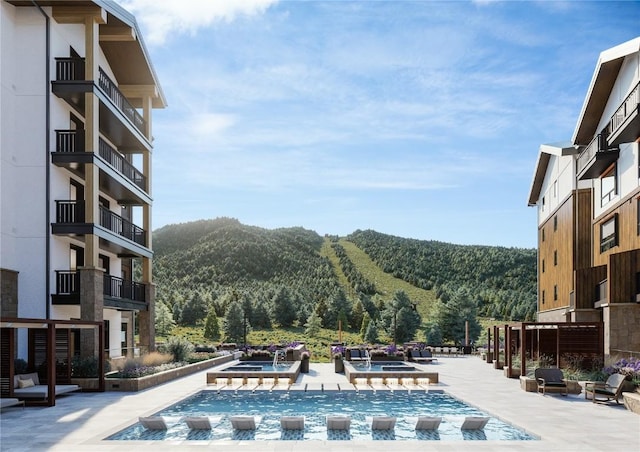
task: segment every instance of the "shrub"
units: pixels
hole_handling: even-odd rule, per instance
[[[172,337],[166,342],[165,346],[166,352],[172,355],[174,362],[181,362],[186,361],[190,353],[192,353],[195,347],[187,340],[183,338],[176,337]]]
[[[145,366],[157,366],[168,363],[172,361],[172,355],[167,353],[165,354],[157,352],[153,352],[146,354],[141,357],[141,364]]]

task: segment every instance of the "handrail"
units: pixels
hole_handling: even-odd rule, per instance
[[[123,175],[141,189],[146,190],[146,177],[134,166],[128,161],[115,149],[109,145],[106,141],[99,137],[99,155],[111,165],[117,171]]]
[[[616,132],[624,123],[627,118],[635,111],[637,111],[640,103],[640,82],[639,82],[612,116],[610,121],[607,126],[607,134],[610,135]]]
[[[146,297],[145,284],[127,280],[114,276],[108,274],[104,274],[103,294],[111,297],[125,299],[142,302],[146,302]]]
[[[607,149],[606,142],[606,134],[602,133],[595,136],[592,140],[579,155],[577,161],[577,173],[580,174],[591,160],[598,152],[603,151]]]

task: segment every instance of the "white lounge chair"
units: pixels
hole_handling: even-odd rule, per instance
[[[14,375],[14,384],[13,395],[20,399],[48,399],[48,385],[40,383],[38,374],[34,372],[34,373]],[[66,385],[55,385],[55,394],[56,396],[80,390],[80,386],[71,384]]]
[[[396,422],[396,417],[390,416],[374,416],[372,420],[371,426],[372,430],[394,430]]]
[[[186,417],[185,420],[186,423],[191,430],[211,430],[212,426],[209,418],[205,416],[194,416],[192,417]]]
[[[235,430],[256,430],[256,421],[254,416],[232,416],[230,419],[232,426]]]
[[[442,420],[442,417],[420,416],[416,423],[415,430],[437,430]]]
[[[465,418],[460,430],[481,430],[485,427],[489,420],[489,417],[481,417],[469,416]]]
[[[350,416],[338,415],[328,415],[326,418],[327,430],[343,430],[350,431],[350,426],[351,420]]]
[[[22,405],[23,409],[25,406],[25,402],[20,400],[16,398],[1,398],[0,401],[0,409],[11,407],[13,406]]]
[[[139,421],[146,429],[151,430],[167,430],[167,425],[165,421],[162,417],[158,416],[152,416],[148,417],[139,417]]]
[[[281,416],[280,421],[282,430],[304,430],[305,418],[304,416]]]

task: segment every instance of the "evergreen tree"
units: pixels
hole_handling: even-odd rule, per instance
[[[243,341],[244,330],[245,324],[242,307],[239,301],[233,301],[228,305],[226,314],[223,321],[223,328],[225,341],[240,343]],[[248,320],[247,322],[247,329],[248,327]]]
[[[369,322],[364,338],[365,342],[369,343],[370,344],[374,344],[378,342],[378,330],[377,323],[373,320]]]
[[[443,344],[442,333],[438,324],[434,323],[429,324],[425,330],[425,340],[426,344],[436,346]]]
[[[156,303],[155,316],[155,329],[157,334],[161,336],[166,336],[170,334],[175,324],[172,313],[165,303],[161,302]]]
[[[181,311],[180,322],[183,325],[193,325],[205,319],[207,310],[207,307],[201,294],[196,291],[190,299],[186,302]]]
[[[306,330],[305,328],[305,333],[311,337],[316,337],[320,333],[322,325],[320,316],[314,311],[309,317],[305,324]]]
[[[355,329],[361,327],[365,311],[362,302],[358,299],[354,304],[351,314],[352,323],[352,327]]]
[[[314,312],[318,314],[318,315],[321,319],[323,328],[328,328],[328,321],[327,323],[328,317],[327,318],[328,312],[328,308],[326,303],[324,299],[322,298],[321,298],[316,305]]]
[[[251,323],[255,328],[270,329],[272,328],[272,325],[269,310],[267,306],[267,302],[263,299],[259,299],[254,307],[253,311],[253,315],[251,318]]]
[[[272,300],[273,310],[273,319],[282,327],[290,327],[296,319],[297,315],[289,293],[285,287],[281,287]]]
[[[421,323],[421,319],[406,293],[402,289],[395,292],[393,300],[387,305],[383,313],[382,317],[387,333],[390,337],[394,338],[396,343],[403,343],[414,339],[416,333]]]
[[[215,309],[211,308],[207,316],[205,321],[204,332],[204,337],[211,340],[215,340],[219,339],[220,335],[220,331],[218,319]]]
[[[477,319],[477,306],[475,301],[466,290],[461,288],[457,290],[452,294],[445,297],[448,301],[446,302],[439,300],[434,307],[434,313],[433,317],[434,321],[438,326],[442,334],[442,338],[444,342],[449,341],[458,344],[463,344],[465,339],[465,321],[469,321],[469,337],[470,341],[476,341],[480,334],[481,330],[481,326]]]
[[[349,323],[348,313],[350,313],[352,309],[350,301],[346,297],[345,293],[341,290],[337,290],[330,299],[329,302],[328,311],[325,319],[329,328],[336,329],[338,328],[338,321],[342,310],[343,318],[339,319],[343,321],[342,327],[344,331],[349,327]]]
[[[370,316],[368,312],[365,311],[364,315],[363,316],[360,330],[360,334],[364,340],[369,323],[372,321]]]

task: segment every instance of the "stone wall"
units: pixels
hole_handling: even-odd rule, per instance
[[[603,308],[603,317],[605,328],[605,355],[615,355],[621,352],[630,351],[640,352],[640,303],[611,303]]]
[[[4,317],[17,318],[18,316],[18,272],[6,269],[0,269],[0,316]]]

